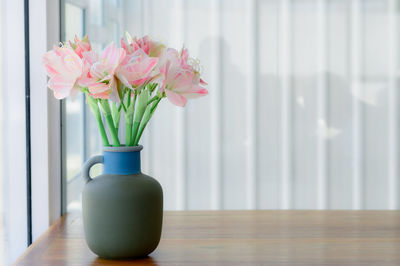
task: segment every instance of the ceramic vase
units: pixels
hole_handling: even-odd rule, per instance
[[[142,146],[132,147],[105,147],[102,155],[92,157],[83,165],[82,174],[86,182],[82,196],[82,208],[84,229],[87,244],[92,251],[102,258],[111,259],[136,258],[146,256],[156,249],[161,236],[163,213],[163,192],[159,183],[153,178],[141,172],[141,166],[140,153]],[[89,176],[90,167],[101,162],[104,166],[103,174],[93,179]]]

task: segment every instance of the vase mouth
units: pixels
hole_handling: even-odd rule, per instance
[[[118,147],[108,146],[103,147],[103,151],[108,152],[138,152],[142,150],[143,148],[143,146],[142,145],[132,146],[122,146],[122,145]]]

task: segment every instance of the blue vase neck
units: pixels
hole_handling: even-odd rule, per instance
[[[134,147],[105,147],[103,154],[104,174],[111,174],[124,175],[137,174],[141,172],[141,168],[140,151],[142,148],[142,146],[138,146]]]

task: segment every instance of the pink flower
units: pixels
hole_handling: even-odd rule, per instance
[[[152,58],[147,55],[143,50],[139,48],[133,54],[127,55],[121,64],[116,74],[118,78],[125,86],[130,87],[136,88],[136,87],[140,86],[150,79],[153,70],[158,62],[158,58]]]
[[[140,48],[136,42],[131,42],[127,44],[122,36],[121,41],[121,48],[123,48],[125,50],[126,54],[130,55],[131,54],[133,53]]]
[[[190,58],[189,57],[188,51],[186,48],[182,48],[180,55],[180,64],[183,69],[192,70],[196,71],[196,72],[200,73],[200,69],[199,62]],[[200,78],[200,84],[203,85],[207,85],[207,84],[204,80]],[[191,61],[193,62],[190,62]]]
[[[137,42],[140,48],[142,48],[145,52],[147,54],[151,57],[159,57],[162,53],[165,48],[165,46],[161,43],[154,41],[148,36],[147,35],[141,38],[142,39],[137,40]]]
[[[125,51],[121,48],[117,48],[114,43],[111,43],[102,53],[99,57],[96,53],[90,51],[83,53],[83,57],[85,61],[86,66],[90,66],[90,69],[87,70],[84,78],[80,80],[80,84],[88,88],[90,95],[96,98],[106,99],[110,98],[112,100],[116,102],[120,101],[118,94],[117,85],[117,81],[115,75],[115,73],[121,63],[125,57]]]
[[[91,51],[91,45],[88,38],[88,35],[85,35],[82,40],[78,40],[80,39],[76,36],[75,35],[74,43],[70,41],[70,46],[74,49],[75,53],[79,55],[80,58],[83,58],[83,52]]]
[[[182,61],[177,50],[173,48],[166,48],[163,53],[159,58],[159,66],[160,72],[165,72],[165,68],[168,62],[171,64],[169,65],[177,66],[181,66],[181,61]]]
[[[161,43],[154,41],[147,36],[142,37],[141,39],[131,38],[129,34],[127,34],[128,43],[128,45],[122,37],[121,40],[121,47],[128,53],[126,54],[131,54],[138,50],[138,49],[142,49],[148,56],[153,57],[159,57],[162,53],[165,48],[165,46]]]
[[[160,75],[157,79],[156,82],[160,84],[160,92],[165,92],[168,100],[174,104],[182,107],[186,105],[187,99],[192,99],[207,95],[208,91],[199,85],[206,85],[206,83],[200,79],[200,73],[190,64],[188,62],[188,58],[186,49],[180,56],[175,49],[167,49],[161,57]]]
[[[42,62],[50,79],[48,83],[49,88],[54,91],[54,96],[58,99],[62,99],[70,95],[73,99],[80,90],[78,83],[78,79],[82,76],[83,72],[83,62],[75,52],[69,47],[58,47],[54,46],[53,50],[49,51],[43,55]]]

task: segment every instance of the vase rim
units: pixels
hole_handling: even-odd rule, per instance
[[[143,148],[143,146],[142,145],[139,145],[135,146],[118,146],[120,147],[107,146],[103,147],[103,151],[108,152],[137,152],[142,150]]]

